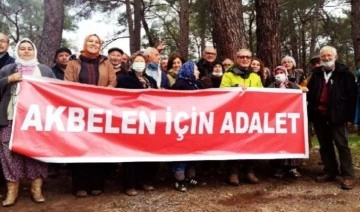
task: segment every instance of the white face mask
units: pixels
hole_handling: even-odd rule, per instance
[[[223,74],[223,72],[212,72],[212,75],[218,77],[222,76]]]
[[[132,65],[132,69],[137,72],[143,72],[146,66],[146,63],[144,62],[134,62]]]
[[[285,74],[278,74],[276,75],[275,76],[275,81],[280,83],[285,82],[287,78]]]
[[[334,66],[335,62],[336,61],[330,60],[332,61],[322,62],[322,65],[326,68],[330,68]]]

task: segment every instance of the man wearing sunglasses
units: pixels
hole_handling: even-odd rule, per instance
[[[235,64],[234,64],[228,68],[223,76],[220,86],[221,88],[232,87],[241,87],[244,89],[247,87],[263,87],[262,84],[261,79],[259,75],[251,71],[250,67],[252,56],[251,50],[246,49],[240,49],[236,54]],[[231,185],[238,186],[239,184],[238,165],[237,161],[227,161],[227,168],[229,172],[229,182]],[[253,161],[249,160],[246,160],[242,162],[244,169],[246,178],[249,183],[255,184],[259,181],[255,174],[253,170],[254,166]]]
[[[246,49],[240,49],[237,53],[236,55],[235,64],[229,67],[223,77],[220,87],[244,87],[242,88],[249,87],[263,87],[261,82],[261,78],[256,74],[251,71],[250,67],[252,56],[252,54],[250,50]]]
[[[213,67],[217,58],[217,52],[215,48],[211,47],[206,47],[204,51],[203,52],[202,59],[200,59],[196,65],[197,65],[198,69],[200,72],[199,79],[200,79],[204,76],[206,76],[211,73],[212,73]]]

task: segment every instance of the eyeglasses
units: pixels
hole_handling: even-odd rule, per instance
[[[216,56],[216,53],[212,52],[205,52],[205,54],[212,55]]]
[[[228,67],[226,66],[231,66],[233,64],[224,64],[226,63],[222,64],[223,66]]]
[[[6,40],[0,40],[0,43],[8,43],[8,41]]]
[[[244,59],[251,59],[251,56],[243,55],[237,55],[237,58]]]

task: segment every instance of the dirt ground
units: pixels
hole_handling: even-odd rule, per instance
[[[322,167],[318,162],[318,149],[311,150],[311,158],[305,161],[306,165],[301,168],[302,178],[297,180],[288,178],[276,179],[269,176],[271,168],[267,163],[261,161],[257,171],[261,180],[258,185],[252,185],[243,181],[239,186],[230,186],[226,181],[226,174],[217,172],[204,173],[200,176],[208,184],[202,187],[190,188],[184,193],[176,191],[173,187],[173,183],[170,177],[157,183],[157,190],[150,192],[140,191],[139,196],[131,197],[124,194],[120,177],[115,177],[107,181],[105,193],[99,196],[91,196],[84,198],[77,198],[70,193],[71,185],[70,176],[66,169],[62,170],[60,176],[56,178],[49,178],[44,187],[46,202],[42,204],[35,204],[30,200],[29,183],[26,182],[22,184],[17,204],[8,208],[0,208],[0,211],[43,211],[50,212],[65,211],[69,212],[76,211],[179,211],[256,211],[260,212],[277,211],[317,211],[340,211],[344,212],[351,211],[360,211],[360,184],[358,178],[360,170],[356,167],[356,180],[357,184],[353,190],[345,191],[339,188],[340,182],[318,183],[314,181],[315,176],[320,173]],[[2,184],[0,194],[5,195],[5,188]]]

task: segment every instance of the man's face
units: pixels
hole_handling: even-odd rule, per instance
[[[231,61],[231,60],[227,58],[227,59],[224,60],[222,64],[224,66],[225,70],[229,68],[233,63],[233,61]]]
[[[247,50],[242,50],[244,51],[239,51],[236,56],[236,64],[241,67],[244,68],[249,68],[250,64],[251,64],[251,60],[252,56],[251,52]]]
[[[7,52],[9,45],[9,41],[7,37],[8,36],[6,36],[2,34],[0,34],[0,54],[2,54],[6,52]]]
[[[62,52],[58,53],[55,60],[56,64],[60,65],[61,66],[66,66],[69,60],[70,54],[67,52]]]
[[[161,70],[166,72],[168,68],[167,69],[168,59],[162,59],[160,64],[160,68]]]
[[[321,62],[325,62],[334,61],[338,58],[337,57],[331,50],[325,50],[321,52],[320,56]]]
[[[203,58],[208,62],[212,63],[213,62],[216,60],[217,54],[215,49],[210,47],[207,47],[204,52]]]
[[[108,54],[109,60],[110,61],[112,65],[119,65],[122,61],[123,57],[121,56],[123,56],[120,52],[116,51],[113,51]]]
[[[128,56],[125,54],[123,54],[122,59],[122,63],[125,63],[125,65],[128,61]]]
[[[159,50],[154,49],[148,57],[148,62],[152,62],[156,64],[159,64],[160,59],[160,55],[158,51]]]

